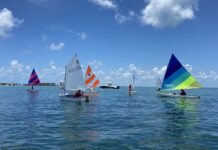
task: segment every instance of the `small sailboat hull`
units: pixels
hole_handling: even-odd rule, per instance
[[[130,94],[132,95],[137,93],[137,91],[133,90],[135,91],[131,91]]]
[[[66,94],[59,94],[60,100],[63,101],[74,101],[72,102],[81,101],[87,101],[88,96],[87,98],[87,96],[83,96],[77,97]]]
[[[28,92],[33,93],[38,93],[39,91],[40,90],[31,89],[27,89]]]
[[[200,96],[184,95],[177,95],[166,93],[156,93],[157,96],[162,97],[176,98],[190,99],[200,99]]]
[[[136,91],[134,90],[130,92],[130,95],[136,94]],[[128,93],[129,93],[129,92],[128,91]]]

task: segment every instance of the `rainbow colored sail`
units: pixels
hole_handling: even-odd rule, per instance
[[[167,68],[163,81],[162,87],[161,90],[174,90],[187,89],[200,88],[201,86],[198,82],[187,70],[178,60],[174,55],[173,53],[172,55]]]
[[[34,68],[30,76],[29,80],[28,85],[32,85],[31,86],[40,84],[40,81],[35,70]]]

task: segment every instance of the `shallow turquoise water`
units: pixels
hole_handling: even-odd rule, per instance
[[[204,89],[191,91],[192,93],[201,96],[201,100],[189,100],[160,98],[155,96],[155,88],[136,88],[137,94],[130,97],[127,94],[127,87],[123,87],[119,90],[105,90],[99,89],[99,96],[93,99],[89,103],[61,102],[57,95],[62,92],[58,87],[37,87],[38,92],[28,92],[25,87],[0,87],[0,149],[80,149],[111,149],[161,149],[178,150],[189,149],[191,150],[198,149],[202,150],[207,149],[218,149],[218,89]]]

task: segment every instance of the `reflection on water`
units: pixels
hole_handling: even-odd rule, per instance
[[[165,114],[163,118],[165,122],[165,129],[164,129],[162,134],[165,135],[165,140],[171,143],[169,149],[180,149],[185,148],[184,145],[189,145],[189,148],[197,148],[195,147],[191,147],[190,140],[194,141],[196,137],[194,135],[192,131],[195,131],[195,126],[198,119],[196,112],[197,112],[198,106],[197,101],[192,99],[188,100],[189,99],[173,99],[169,98],[171,99],[163,99],[162,102],[165,109]]]
[[[66,144],[61,146],[61,148],[64,148],[73,147],[76,149],[84,149],[88,147],[90,142],[96,142],[98,139],[98,131],[93,127],[95,126],[94,119],[95,121],[94,116],[96,112],[96,106],[89,103],[81,102],[77,101],[73,102],[66,101],[68,102],[62,101],[61,100],[61,104],[63,108],[64,121],[61,126],[60,129],[61,134],[62,134],[66,141]]]

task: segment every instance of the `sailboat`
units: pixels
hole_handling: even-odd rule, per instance
[[[59,95],[61,99],[68,99],[72,100],[72,98],[84,98],[84,96],[82,96],[82,94],[85,90],[84,77],[82,72],[82,68],[79,61],[77,57],[77,54],[75,54],[70,62],[66,67],[65,65],[65,76],[64,93]],[[77,95],[80,94],[81,96]]]
[[[135,76],[135,71],[133,71],[132,78],[132,91],[129,93],[132,94],[136,93],[135,86],[136,77]]]
[[[36,72],[35,69],[33,69],[29,79],[28,86],[31,86],[31,90],[34,90],[34,86],[37,85],[41,84],[40,83],[40,81]]]
[[[95,74],[93,72],[90,66],[88,66],[87,69],[85,77],[85,85],[87,86],[88,90],[87,94],[88,93],[90,94],[93,93],[97,93],[93,91],[95,87],[96,88],[100,83],[100,82],[99,78],[98,80]]]
[[[160,90],[162,86],[162,82],[161,78],[158,78],[156,82],[156,90],[159,91],[160,91]]]
[[[82,68],[76,54],[75,54],[73,58],[70,62],[65,68],[65,76],[64,93],[59,95],[62,100],[84,100],[84,98],[87,102],[91,96],[96,96],[94,91],[89,92],[89,91],[87,92],[86,86],[89,86],[91,90],[92,89],[96,88],[100,82],[97,78],[96,80],[96,76],[92,71],[90,66],[89,66],[86,73],[86,80],[85,80],[83,75]]]
[[[165,97],[172,97],[191,98],[201,98],[198,96],[183,95],[175,94],[176,93],[172,94],[166,93],[168,91],[178,90],[191,89],[200,88],[202,87],[199,83],[188,71],[179,61],[175,56],[176,55],[172,54],[163,80],[162,85],[160,89],[157,93],[158,96]]]

